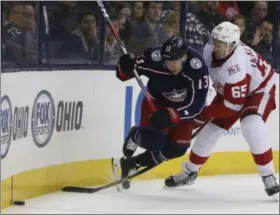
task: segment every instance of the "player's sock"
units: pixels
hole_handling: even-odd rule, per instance
[[[244,118],[241,122],[241,128],[243,135],[247,141],[250,147],[251,152],[258,169],[260,175],[262,176],[262,180],[264,184],[266,193],[270,196],[279,193],[280,189],[273,174],[275,172],[273,160],[273,155],[269,139],[268,131],[265,123],[260,116],[256,115],[251,115]]]
[[[265,123],[260,116],[256,115],[250,115],[246,117],[241,121],[241,129],[244,137],[248,143],[250,147],[251,152],[258,169],[261,176],[266,176],[274,173],[274,169],[272,149],[271,148],[269,138],[268,131],[266,126]]]
[[[188,169],[192,172],[197,172],[201,167],[207,160],[211,154],[211,152],[215,145],[218,140],[223,133],[224,130],[216,125],[212,123],[209,123],[197,136],[195,141],[191,149],[189,161],[185,164]]]
[[[210,157],[208,156],[203,157],[198,155],[192,150],[190,153],[189,159],[190,160],[185,163],[185,164],[188,169],[193,172],[197,172],[203,165],[208,159]]]
[[[183,171],[175,175],[168,177],[165,181],[165,185],[168,187],[174,187],[182,185],[188,185],[194,183],[197,177],[198,171],[201,167],[207,160],[211,153],[211,152],[217,141],[223,133],[223,129],[217,126],[212,123],[209,123],[198,135],[192,147],[189,160],[185,163],[183,163]]]
[[[252,154],[253,157],[258,169],[260,175],[262,176],[266,176],[274,173],[274,168],[273,157],[272,150],[270,147],[268,150],[264,152],[259,154],[253,153]]]

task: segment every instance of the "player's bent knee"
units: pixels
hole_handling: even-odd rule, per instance
[[[170,143],[166,145],[161,151],[161,152],[165,158],[170,159],[172,159],[183,156],[187,151],[190,146],[190,144],[182,144],[182,145]]]
[[[148,127],[138,127],[137,131],[135,133],[135,142],[141,147],[149,151],[156,151],[160,150],[165,146],[167,142],[167,138],[166,134],[162,131],[158,130]]]
[[[245,135],[247,134],[245,133],[250,131],[253,132],[256,128],[265,124],[265,122],[263,120],[262,116],[261,116],[258,114],[251,114],[242,118],[241,123],[241,130],[244,136]]]

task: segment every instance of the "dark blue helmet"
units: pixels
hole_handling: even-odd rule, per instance
[[[161,56],[163,57],[163,61],[169,60],[170,61],[177,60],[181,58],[186,54],[187,50],[187,46],[185,42],[181,38],[172,36],[164,41],[164,42],[161,49]]]

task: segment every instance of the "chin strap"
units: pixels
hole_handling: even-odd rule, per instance
[[[231,52],[229,52],[230,45],[231,44],[227,43],[226,55],[228,56],[229,54],[233,52],[238,45],[239,44],[235,44],[235,45]]]
[[[230,45],[231,44],[227,43],[226,55],[228,56],[231,52],[229,52],[230,46]]]

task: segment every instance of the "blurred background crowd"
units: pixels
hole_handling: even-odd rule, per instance
[[[2,24],[2,42],[1,46],[2,62],[2,67],[27,66],[49,64],[109,64],[114,65],[122,53],[110,29],[105,23],[99,8],[95,1],[54,1],[32,2],[22,1],[18,2],[12,1],[2,2]],[[250,46],[272,63],[272,53],[273,23],[276,2],[257,1],[253,2],[221,1],[189,1],[187,5],[183,29],[186,40],[189,46],[201,52],[209,37],[214,26],[223,21],[228,20],[238,25],[241,31],[241,41]],[[159,45],[168,37],[172,35],[180,36],[181,31],[180,24],[182,17],[179,1],[106,1],[105,4],[115,29],[126,46],[129,52],[139,55],[146,47]],[[280,40],[280,35],[278,31],[278,40]]]

